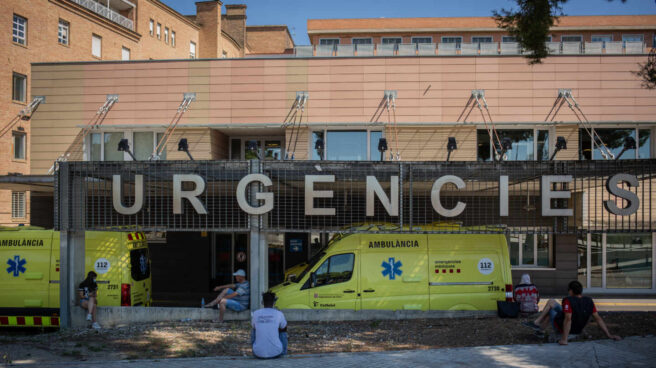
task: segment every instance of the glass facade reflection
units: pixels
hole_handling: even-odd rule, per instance
[[[326,156],[327,160],[356,161],[367,160],[367,131],[327,131],[326,150]]]
[[[619,159],[625,160],[638,158],[642,159],[651,158],[651,138],[652,134],[650,129],[621,128],[595,128],[594,133],[600,137],[610,152],[612,152],[616,158],[624,148],[625,138],[630,137],[636,140],[637,150],[631,149],[625,151]],[[600,160],[604,159],[598,138],[594,144],[589,132],[583,128],[579,130],[579,159],[584,160],[589,160],[591,159]]]
[[[652,247],[651,234],[607,234],[606,241],[606,288],[651,288],[652,284]]]
[[[502,141],[506,138],[510,139],[511,143],[511,148],[505,152],[504,161],[526,161],[535,159],[534,146],[534,129],[508,129],[506,130],[497,130],[498,137]],[[488,131],[484,129],[477,129],[477,161],[491,161],[493,152]],[[542,150],[546,150],[546,155],[548,158],[548,131],[541,131],[543,140],[547,142],[538,148]]]

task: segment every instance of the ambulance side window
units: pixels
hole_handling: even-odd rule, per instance
[[[344,282],[350,280],[353,272],[354,258],[354,253],[335,255],[327,259],[315,272],[316,279],[317,281],[315,287],[320,286],[334,284]]]

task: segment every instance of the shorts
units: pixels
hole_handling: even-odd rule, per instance
[[[226,308],[232,310],[236,312],[240,312],[245,310],[248,309],[238,302],[232,299],[226,299]],[[235,292],[231,289],[227,289],[227,291],[226,295],[228,295],[233,293]]]
[[[550,321],[555,331],[560,332],[562,331],[562,328],[557,321],[557,316],[558,317],[563,314],[563,310],[561,305],[558,302],[554,307],[549,310],[549,313]],[[561,320],[559,317],[558,319]]]

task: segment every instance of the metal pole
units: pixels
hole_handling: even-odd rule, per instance
[[[250,215],[250,245],[250,267],[249,271],[250,277],[250,307],[252,312],[260,308],[261,282],[260,278],[263,260],[261,258],[261,244],[259,226],[259,216],[255,215]],[[249,203],[253,206],[257,206],[257,201],[255,198],[258,187],[251,183],[249,193]],[[250,166],[249,173],[260,173],[260,160],[250,160],[249,166]]]

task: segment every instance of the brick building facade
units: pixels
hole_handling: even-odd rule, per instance
[[[226,14],[222,14],[222,2],[213,0],[196,3],[197,14],[189,16],[182,15],[158,0],[107,1],[81,0],[5,0],[0,3],[0,29],[5,30],[5,36],[0,38],[0,47],[3,56],[0,67],[0,125],[3,129],[0,144],[4,149],[0,153],[0,174],[29,174],[31,155],[47,151],[41,142],[32,143],[29,111],[25,111],[23,120],[17,117],[33,102],[31,70],[31,62],[133,60],[244,57],[251,54],[284,52],[285,48],[294,48],[290,35],[281,47],[273,50],[261,41],[267,32],[255,32],[253,46],[249,45],[245,5],[226,5]],[[30,223],[30,197],[28,193],[0,190],[0,225],[12,225]],[[280,31],[269,32],[280,46]],[[65,83],[56,85],[64,90],[71,86]],[[89,108],[96,110],[103,105],[102,100],[99,105]],[[56,99],[45,103],[59,104]],[[86,124],[79,119],[75,124]]]

